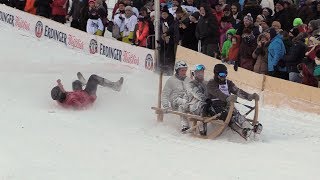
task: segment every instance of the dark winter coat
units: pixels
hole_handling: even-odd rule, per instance
[[[70,16],[72,16],[73,20],[80,21],[81,10],[88,4],[88,0],[73,0],[72,2],[71,9],[69,13]]]
[[[266,45],[262,45],[262,47],[257,47],[253,53],[252,56],[256,61],[254,66],[254,70],[253,71],[257,73],[263,74],[267,74],[268,72],[268,44],[264,44]]]
[[[7,0],[0,0],[0,4],[2,4],[9,5],[9,1]]]
[[[233,28],[237,30],[238,30],[242,21],[243,17],[242,13],[241,12],[237,12],[239,13],[235,16],[237,17],[232,16],[233,19],[232,24]],[[241,21],[239,22],[237,22],[237,19]]]
[[[254,63],[255,65],[255,60],[252,56],[252,54],[256,47],[256,41],[254,36],[252,35],[249,36],[244,38],[243,38],[240,45],[239,53],[240,67],[247,69],[251,71],[253,71]]]
[[[288,13],[289,13],[288,11],[284,9],[285,10],[280,11],[275,13],[274,17],[274,21],[276,21],[280,22],[281,26],[282,29],[288,32],[289,32],[292,26],[292,20],[290,23],[290,18]]]
[[[286,56],[285,59],[286,64],[288,72],[294,72],[298,73],[297,65],[301,63],[304,57],[307,50],[307,48],[305,44],[303,42],[299,41],[293,44],[293,45]]]
[[[11,6],[23,11],[26,4],[26,0],[14,0],[10,1],[12,2]]]
[[[211,10],[210,10],[207,8],[205,8],[206,14],[205,16],[201,16],[199,20],[198,24],[196,28],[196,36],[198,40],[201,40],[201,42],[203,45],[214,44],[218,44],[219,40],[218,25],[216,18],[212,15]]]
[[[160,21],[161,26],[160,29],[160,36],[161,34],[160,45],[161,49],[160,50],[160,65],[164,65],[169,67],[169,69],[164,71],[168,74],[172,74],[173,72],[173,67],[175,62],[175,58],[176,48],[179,41],[179,29],[178,22],[174,19],[173,15],[169,14],[168,18],[166,19],[161,18]],[[168,27],[165,25],[167,23]]]
[[[173,45],[179,42],[179,32],[178,21],[175,20],[172,14],[169,14],[168,18],[166,19],[161,18],[160,21],[160,23],[162,27],[160,29],[160,33],[161,35],[165,33],[167,34],[165,35],[169,38],[169,42],[165,42],[165,41],[162,37],[160,40],[160,44]],[[166,22],[169,26],[167,32],[163,32],[163,27]]]
[[[193,50],[196,51],[198,50],[198,41],[195,35],[196,27],[197,27],[197,23],[189,23],[188,25],[187,23],[187,28],[183,30],[182,45],[182,46]]]
[[[42,16],[47,18],[51,17],[51,6],[52,0],[36,0],[34,4],[35,7],[37,8],[36,13],[37,15]]]
[[[85,31],[86,31],[87,23],[87,22],[89,18],[89,8],[87,4],[86,6],[81,9],[81,11],[79,19],[78,19],[80,27],[80,30]]]
[[[243,14],[245,15],[249,13],[251,14],[253,19],[255,20],[258,15],[261,14],[262,10],[261,6],[257,4],[252,4],[248,3],[248,4],[244,6],[242,13]]]

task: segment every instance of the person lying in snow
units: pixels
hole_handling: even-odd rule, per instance
[[[57,80],[58,85],[54,87],[51,91],[51,95],[52,99],[56,101],[61,105],[64,107],[68,108],[69,107],[77,109],[81,109],[93,104],[97,97],[96,94],[98,84],[104,87],[108,87],[116,91],[120,91],[124,80],[122,76],[117,82],[113,82],[111,81],[94,74],[90,76],[87,82],[86,81],[80,72],[78,72],[77,75],[79,80],[74,81],[72,84],[73,91],[69,92],[66,91],[63,86],[60,79]],[[81,88],[85,85],[86,85],[85,89]]]
[[[206,100],[208,106],[205,108],[206,114],[207,114],[212,116],[216,114],[221,113],[219,119],[224,120],[226,119],[229,110],[229,104],[237,101],[237,97],[239,97],[251,101],[255,99],[259,101],[259,95],[255,93],[254,94],[250,94],[237,87],[232,81],[227,79],[227,74],[228,74],[226,65],[221,64],[217,64],[214,68],[214,78],[210,80],[207,85],[208,100]],[[233,116],[230,122],[229,126],[240,134],[247,137],[249,131],[252,130],[256,133],[260,134],[262,130],[262,126],[260,123],[252,127],[252,123],[248,122],[245,116],[240,114],[240,113],[236,108],[233,113]]]

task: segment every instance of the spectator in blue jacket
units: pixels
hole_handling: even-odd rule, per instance
[[[277,34],[276,30],[274,28],[270,28],[267,32],[269,32],[266,34],[269,34],[271,39],[270,44],[268,48],[268,74],[271,76],[280,78],[284,79],[288,79],[288,74],[286,71],[286,69],[284,61],[284,57],[286,53],[285,45],[284,44],[282,38],[283,40],[283,38],[281,34]]]

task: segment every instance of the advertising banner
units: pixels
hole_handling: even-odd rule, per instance
[[[54,21],[18,10],[4,5],[0,4],[0,23],[9,24],[12,28],[23,31],[28,32],[30,36],[40,39],[50,39],[54,43],[60,44],[66,47],[89,54],[98,54],[106,58],[109,58],[126,64],[130,64],[144,69],[153,71],[155,62],[155,51],[149,49],[135,46],[115,40],[99,36],[92,35],[82,31],[75,29]]]

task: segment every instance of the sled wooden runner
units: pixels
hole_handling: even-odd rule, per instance
[[[155,107],[151,107],[151,109],[155,110],[157,115],[162,114],[170,114],[174,114],[180,116],[184,116],[192,125],[188,131],[186,132],[193,132],[192,134],[197,137],[207,139],[212,139],[218,137],[225,129],[228,125],[232,117],[232,116],[234,109],[234,103],[231,103],[230,106],[228,114],[225,121],[219,119],[217,118],[221,115],[219,114],[218,114],[212,117],[203,117],[196,115],[187,113],[183,113],[178,111],[170,110],[166,110],[159,108]],[[209,124],[207,125],[212,124],[215,126],[215,130],[207,133],[207,136],[200,136],[197,130],[200,125],[202,125],[202,123],[197,123],[198,121],[207,123]]]

